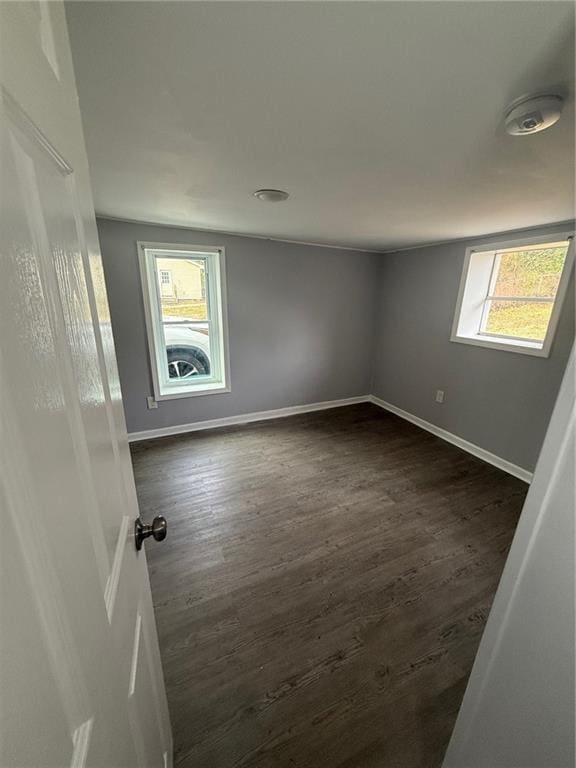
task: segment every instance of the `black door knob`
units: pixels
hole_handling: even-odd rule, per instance
[[[157,541],[162,541],[166,538],[167,532],[167,520],[162,516],[156,516],[151,525],[144,524],[140,518],[136,518],[134,530],[136,549],[139,551],[142,547],[143,541],[147,538],[151,536]]]

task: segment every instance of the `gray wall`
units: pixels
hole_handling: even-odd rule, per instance
[[[449,341],[466,246],[476,243],[507,238],[509,234],[389,254],[381,257],[379,283],[380,303],[377,322],[372,391],[376,396],[453,433],[528,470],[533,470],[542,443],[569,354],[574,332],[574,293],[573,282],[568,290],[550,357],[543,358],[455,343]],[[530,234],[547,234],[573,228],[573,224],[531,230]],[[446,390],[445,403],[437,404],[434,400],[437,388]]]
[[[377,254],[291,244],[182,229],[101,219],[97,220],[128,429],[134,432],[289,406],[364,395],[369,392],[375,326]],[[224,246],[226,251],[231,380],[231,392],[159,402],[157,410],[147,410],[146,397],[153,394],[136,246],[137,240]]]
[[[98,223],[128,429],[132,432],[371,393],[530,471],[534,468],[574,337],[574,285],[567,295],[549,359],[453,343],[449,339],[466,246],[479,242],[503,239],[501,235],[383,255],[300,245],[174,228],[101,219]],[[232,392],[160,402],[157,410],[147,410],[146,397],[153,394],[136,248],[136,240],[226,246],[231,378]],[[530,231],[547,235],[574,227],[570,224]],[[445,403],[437,404],[434,400],[436,389],[446,390]]]

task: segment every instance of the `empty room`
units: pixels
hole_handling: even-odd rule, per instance
[[[575,5],[561,0],[389,1],[0,0],[1,187],[0,374],[0,768],[575,768],[575,438]]]

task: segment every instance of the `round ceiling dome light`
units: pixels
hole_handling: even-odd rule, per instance
[[[505,128],[508,134],[516,136],[538,133],[554,125],[560,118],[564,103],[563,97],[556,95],[549,94],[544,95],[525,97],[514,102],[509,109],[505,118]]]
[[[274,203],[284,201],[290,197],[288,193],[282,190],[272,189],[261,189],[254,192],[254,196],[260,200],[265,202],[269,202]]]

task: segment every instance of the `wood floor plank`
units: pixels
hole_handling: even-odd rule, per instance
[[[170,535],[161,545],[147,544],[147,554],[175,741],[175,768],[434,768],[440,766],[527,489],[525,484],[373,405],[359,405],[261,423],[147,441],[131,446],[142,516],[166,515]]]

